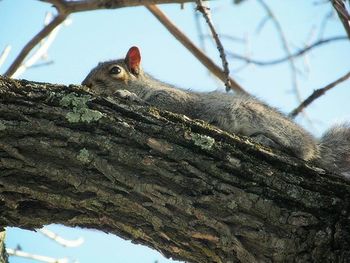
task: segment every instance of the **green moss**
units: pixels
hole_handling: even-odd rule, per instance
[[[210,150],[214,144],[215,143],[215,139],[212,139],[214,138],[208,136],[195,133],[191,133],[191,138],[196,146],[198,146],[203,149],[206,150]]]
[[[80,150],[78,156],[77,154],[77,159],[83,163],[85,164],[90,163],[91,159],[91,157],[89,151],[85,148],[84,148]]]
[[[72,111],[67,113],[66,115],[66,119],[70,122],[74,123],[79,122],[85,122],[89,123],[93,121],[97,121],[104,116],[104,114],[98,111],[89,109],[87,103],[91,98],[91,96],[87,95],[77,95],[76,93],[72,92],[62,97],[59,103],[60,105],[64,107],[68,107],[72,109]]]

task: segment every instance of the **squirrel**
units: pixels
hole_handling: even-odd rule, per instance
[[[332,128],[322,136],[320,140],[316,140],[313,136],[282,113],[249,95],[240,93],[232,95],[219,92],[212,92],[202,93],[183,90],[158,80],[143,71],[141,64],[141,55],[139,49],[134,46],[129,49],[125,58],[99,63],[87,76],[81,84],[87,86],[97,94],[104,96],[112,96],[119,92],[119,96],[135,97],[151,105],[172,112],[185,115],[193,119],[200,119],[216,126],[225,131],[251,137],[255,141],[272,148],[277,148],[281,150],[306,161],[310,161],[322,168],[350,178],[350,124],[346,123]]]

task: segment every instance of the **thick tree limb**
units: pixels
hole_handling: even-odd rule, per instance
[[[246,139],[225,133],[200,121],[196,122],[182,116],[118,99],[96,98],[78,87],[69,87],[0,78],[0,226],[14,226],[32,229],[51,223],[93,228],[112,233],[159,250],[166,256],[193,262],[345,262],[350,260],[350,222],[349,217],[350,183],[335,175],[319,174],[320,170],[282,153],[277,154],[251,143]]]

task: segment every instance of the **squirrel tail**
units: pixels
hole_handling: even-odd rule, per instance
[[[320,166],[330,171],[338,173],[350,179],[350,123],[345,123],[343,124],[334,126],[323,135],[320,140],[319,145],[320,153],[320,157],[319,162]]]

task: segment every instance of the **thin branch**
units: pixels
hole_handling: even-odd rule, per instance
[[[254,64],[260,66],[265,66],[278,64],[287,61],[291,58],[295,58],[300,56],[304,54],[312,49],[320,46],[324,44],[328,44],[332,42],[339,41],[347,40],[349,39],[345,36],[335,36],[337,37],[333,37],[317,41],[312,44],[307,46],[291,55],[282,58],[266,61],[257,60],[248,58],[245,56],[229,53],[229,56],[236,59],[242,60],[248,63]]]
[[[304,53],[306,54],[302,57],[303,59],[304,68],[303,73],[302,71],[304,77],[310,73],[310,71],[311,65],[310,67],[309,53]],[[307,47],[311,44],[315,36],[315,34],[316,30],[314,26],[311,29],[309,34],[305,42],[304,46]]]
[[[264,0],[257,0],[270,18],[274,25],[278,34],[284,50],[288,58],[289,63],[291,71],[292,77],[293,88],[297,99],[300,102],[302,100],[300,92],[298,87],[297,76],[297,72],[295,64],[291,55],[291,54],[287,40],[280,24],[278,20],[270,8],[265,2]]]
[[[5,71],[5,76],[11,77],[13,75],[23,62],[26,57],[30,52],[40,41],[46,37],[58,26],[66,19],[67,15],[67,14],[63,13],[59,14],[46,26],[36,35],[28,42],[6,72]]]
[[[65,247],[76,247],[80,246],[84,243],[84,239],[81,237],[77,239],[73,240],[67,240],[63,238],[57,234],[51,231],[46,228],[41,228],[43,229],[36,230],[45,236],[51,239],[61,245]]]
[[[31,57],[21,64],[13,74],[12,76],[13,78],[17,78],[27,69],[33,66],[37,61],[43,57],[44,57],[55,38],[61,26],[62,25],[59,25],[53,29],[45,39],[41,40],[41,45]],[[45,19],[46,21],[49,17],[51,18],[52,17],[51,13],[48,13]],[[46,25],[50,22],[46,22],[45,25]]]
[[[298,115],[301,112],[309,105],[315,100],[319,97],[325,94],[326,92],[334,87],[340,83],[350,78],[350,71],[343,76],[333,82],[329,84],[323,88],[315,90],[310,96],[306,99],[296,108],[289,114],[290,117],[294,117]]]
[[[318,36],[319,39],[322,39],[328,23],[329,21],[333,16],[333,10],[331,10],[327,12],[323,18],[320,24]]]
[[[343,1],[341,0],[332,0],[332,4],[338,15],[339,19],[340,19],[347,34],[349,39],[350,39],[350,16],[347,10]]]
[[[286,54],[287,55],[291,73],[292,86],[298,103],[302,102],[302,97],[299,88],[297,74],[297,69],[292,56],[291,58],[291,52],[284,32],[282,29],[282,27],[277,18],[274,14],[270,8],[265,2],[264,0],[257,0],[264,9],[269,17],[270,17],[275,27],[278,34],[284,50]],[[313,126],[312,122],[306,114],[304,111],[303,114],[305,118],[308,122],[310,126]]]
[[[48,60],[50,61],[40,62],[42,63],[37,63],[29,67],[29,68],[33,69],[31,68],[38,68],[46,66],[53,65],[54,63],[54,61],[52,60]]]
[[[55,6],[58,12],[57,16],[35,36],[29,41],[21,51],[4,75],[11,77],[24,61],[26,57],[30,52],[40,41],[46,37],[59,25],[66,19],[68,15],[72,13],[79,12],[101,9],[114,9],[123,7],[138,6],[147,4],[164,3],[179,3],[192,2],[195,0],[147,0],[131,1],[133,0],[117,1],[106,0],[92,1],[87,0],[85,1],[77,1],[55,0],[40,0],[38,1],[49,3]]]
[[[0,68],[2,65],[6,60],[11,50],[11,46],[9,45],[7,45],[4,49],[0,55]]]
[[[268,15],[263,18],[261,20],[256,28],[255,32],[256,34],[260,34],[260,33],[266,24],[267,22],[270,18]]]
[[[201,24],[199,18],[199,13],[194,10],[195,25],[197,29],[198,35],[199,45],[201,49],[205,52],[206,51],[205,42],[205,36],[203,32]]]
[[[180,29],[175,26],[169,19],[157,6],[153,5],[146,5],[146,8],[160,21],[177,40],[183,45],[211,72],[222,81],[225,82],[226,76],[224,72],[209,58],[197,47],[195,45],[186,35],[180,31]],[[243,93],[247,93],[236,81],[230,78],[230,84],[231,89],[235,90],[235,91]]]
[[[21,251],[21,250],[6,248],[6,252],[10,255],[12,256],[16,256],[24,258],[26,258],[42,262],[49,263],[67,263],[69,262],[67,258],[62,258],[60,259],[48,257],[47,256],[37,255]]]
[[[197,10],[202,13],[202,14],[208,25],[211,32],[213,38],[217,46],[217,48],[220,54],[220,58],[221,58],[225,76],[226,77],[224,82],[226,87],[226,91],[229,91],[231,88],[229,74],[230,74],[229,70],[229,66],[226,57],[225,51],[214,26],[209,12],[209,8],[204,5],[202,0],[197,0]]]
[[[55,5],[60,5],[63,9],[67,10],[71,13],[81,12],[102,9],[115,9],[125,7],[130,7],[147,5],[156,4],[164,4],[177,3],[181,4],[189,2],[194,2],[194,0],[137,0],[139,1],[131,0],[116,1],[110,0],[103,0],[93,1],[89,0],[81,1],[76,1],[54,0],[39,0],[41,1],[51,3]]]
[[[233,42],[240,43],[244,43],[244,45],[246,40],[243,38],[232,36],[224,34],[219,34],[219,36],[221,39],[225,39],[229,40]],[[207,35],[204,37],[212,37],[208,35]]]

